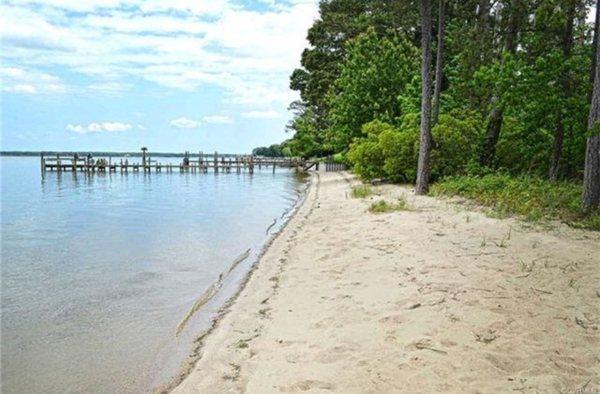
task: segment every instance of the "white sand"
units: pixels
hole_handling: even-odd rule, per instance
[[[379,196],[363,200],[349,198],[350,183],[357,183],[347,174],[321,173],[300,211],[267,251],[240,295],[204,341],[200,359],[188,377],[173,391],[177,393],[334,391],[343,393],[434,392],[575,392],[578,388],[600,389],[600,234],[570,229],[562,224],[551,230],[528,227],[516,220],[496,220],[447,202],[427,197],[414,197],[410,189],[394,186],[376,188],[389,202],[403,193],[414,210],[374,215],[366,211],[371,201],[383,198]]]

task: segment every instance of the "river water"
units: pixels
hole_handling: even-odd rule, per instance
[[[0,161],[1,193],[1,351],[2,393],[59,393],[69,392],[128,393],[147,392],[163,384],[180,369],[196,338],[206,328],[220,305],[234,290],[256,259],[263,245],[281,225],[306,188],[306,181],[290,170],[278,169],[274,175],[271,169],[256,170],[254,174],[142,173],[114,174],[40,173],[39,159],[34,157],[1,157]],[[228,278],[221,293],[192,318],[179,335],[175,335],[176,327],[202,293],[248,248],[251,253]],[[153,158],[162,162],[177,161],[181,159]]]

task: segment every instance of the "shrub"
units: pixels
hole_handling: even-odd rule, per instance
[[[397,211],[409,210],[408,204],[405,198],[403,197],[397,200],[397,202],[393,203],[389,203],[384,200],[380,200],[371,204],[369,208],[369,212],[374,213],[383,213]]]
[[[393,182],[415,182],[418,157],[420,117],[418,113],[409,113],[399,119],[399,127],[377,120],[365,124],[362,129],[363,137],[354,141],[351,145],[347,157],[355,172],[360,177],[364,179],[384,178]],[[474,115],[463,113],[461,114],[441,115],[439,122],[432,130],[435,148],[432,152],[432,178],[436,179],[446,175],[467,172],[471,158],[475,155],[477,148],[478,135],[481,125],[480,119]]]
[[[351,189],[351,196],[354,198],[365,198],[373,194],[371,188],[367,185],[359,185],[361,186],[356,186]]]
[[[535,177],[522,176],[516,177],[505,174],[489,174],[481,177],[469,176],[462,176],[447,178],[433,185],[431,194],[438,195],[460,195],[492,208],[494,213],[503,216],[516,214],[528,220],[533,221],[544,219],[558,219],[577,227],[600,230],[600,212],[586,217],[582,214],[580,203],[582,189],[581,184],[572,182],[552,182]]]

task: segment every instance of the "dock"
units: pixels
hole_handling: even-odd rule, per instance
[[[91,154],[81,155],[77,153],[50,155],[41,153],[41,172],[73,172],[102,173],[154,172],[158,173],[163,172],[171,173],[176,172],[206,173],[211,172],[217,173],[244,172],[253,173],[255,169],[268,168],[275,172],[276,168],[291,168],[300,171],[305,171],[313,167],[318,167],[318,162],[312,162],[297,158],[277,158],[248,155],[220,155],[216,152],[208,155],[198,151],[197,157],[192,158],[189,152],[185,152],[180,163],[162,163],[152,158],[146,147],[141,149],[141,157],[137,158],[124,157],[113,160],[112,156],[94,158]]]

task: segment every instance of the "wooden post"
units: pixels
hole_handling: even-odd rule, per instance
[[[253,155],[250,155],[249,169],[249,173],[252,174],[253,174],[254,170],[254,168]]]
[[[273,174],[275,174],[276,166],[275,160],[273,163]]]
[[[218,154],[215,150],[213,161],[214,161],[214,172],[217,173],[218,173]]]
[[[145,147],[143,147],[141,148],[142,152],[142,165],[145,169],[146,164],[146,160],[147,160],[146,156],[147,148]]]
[[[41,157],[40,161],[41,159],[40,165],[41,163],[41,172],[44,173],[45,173],[46,169],[45,164],[44,154],[45,153],[41,152]]]

